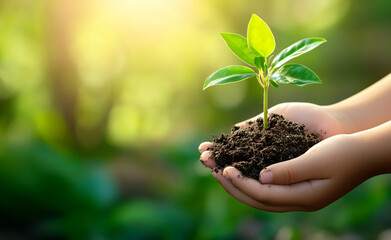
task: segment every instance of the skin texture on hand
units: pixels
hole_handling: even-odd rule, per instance
[[[248,205],[258,209],[275,212],[296,211],[314,211],[313,206],[309,208],[304,205],[298,204],[290,204],[286,205],[283,200],[285,196],[280,196],[279,192],[283,193],[279,186],[265,185],[253,179],[243,178],[238,170],[231,167],[224,169],[224,173],[221,171],[217,173],[212,172],[212,174],[220,183],[227,192],[240,201]],[[303,124],[310,130],[320,135],[321,139],[325,139],[337,134],[343,133],[344,131],[337,118],[325,107],[307,103],[284,103],[271,108],[270,112],[282,114],[289,120]],[[212,169],[215,167],[215,162],[211,158],[211,153],[205,150],[213,143],[205,142],[200,145],[199,150],[201,153],[201,160],[204,165]],[[299,194],[299,196],[308,196],[310,190],[304,188],[312,185],[317,187],[318,181],[309,184],[298,183],[295,187],[289,186],[290,192]],[[253,121],[264,114],[261,114],[257,116],[236,125],[240,127],[247,127],[249,121]],[[271,198],[260,197],[266,189],[265,195]],[[286,200],[292,199],[292,196],[287,195]],[[273,201],[273,193],[278,198]],[[321,177],[326,179],[326,175]],[[275,190],[269,194],[270,190]]]
[[[391,120],[375,128],[353,134],[344,134],[344,129],[332,113],[328,112],[327,108],[305,103],[290,103],[277,105],[272,112],[278,111],[289,118],[299,119],[299,115],[292,115],[291,112],[300,111],[305,115],[305,111],[311,112],[312,118],[306,118],[306,124],[322,135],[324,140],[314,146],[300,157],[270,166],[261,172],[259,181],[242,177],[240,172],[232,167],[228,167],[221,171],[211,173],[220,183],[225,190],[236,199],[250,206],[261,210],[273,212],[304,211],[316,211],[330,204],[347,193],[367,179],[376,175],[391,172],[391,150],[389,146],[391,139]],[[212,169],[216,166],[210,152],[205,150],[213,143],[205,142],[200,145],[201,159],[204,165]],[[241,127],[247,127],[247,121],[237,124]],[[324,118],[328,120],[323,122]]]

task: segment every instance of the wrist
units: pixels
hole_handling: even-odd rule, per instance
[[[364,164],[365,167],[370,171],[371,177],[377,175],[391,173],[391,149],[389,145],[391,141],[391,121],[388,122],[373,128],[352,134],[352,139],[357,142],[357,149],[360,153],[358,156]]]
[[[330,115],[334,117],[339,124],[341,129],[341,133],[345,134],[356,133],[354,121],[350,118],[347,110],[338,105],[338,103],[336,104],[328,105],[323,107]]]
[[[354,147],[353,149],[349,149],[353,152],[353,161],[351,164],[352,168],[354,165],[357,171],[357,176],[361,176],[363,181],[370,178],[380,174],[378,169],[381,169],[381,165],[379,161],[375,160],[371,154],[371,146],[368,142],[367,138],[361,134],[348,134],[350,141]]]

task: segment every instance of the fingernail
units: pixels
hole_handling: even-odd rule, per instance
[[[210,152],[208,151],[206,151],[202,153],[200,157],[200,160],[203,162],[205,162],[209,160],[210,156]]]
[[[229,180],[230,182],[231,180],[231,179],[228,173],[227,169],[231,168],[229,167],[228,167],[224,169],[223,172],[223,176]]]
[[[223,172],[223,176],[227,178],[228,180],[229,178],[229,177],[227,172],[224,168]]]
[[[273,179],[273,175],[271,171],[269,170],[263,170],[265,171],[261,171],[260,177],[261,179],[261,183],[264,184],[268,184],[272,183]]]
[[[205,150],[206,151],[210,144],[209,142],[204,142],[200,144],[198,150],[199,148],[199,150],[202,154]]]

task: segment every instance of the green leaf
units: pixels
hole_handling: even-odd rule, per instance
[[[271,67],[276,68],[280,67],[281,66],[285,63],[292,59],[312,50],[326,41],[324,38],[307,38],[299,41],[286,48],[279,53],[273,60]]]
[[[263,57],[255,57],[254,61],[255,65],[259,71],[260,70],[262,69],[265,73],[266,68],[265,63],[265,58]]]
[[[260,18],[257,15],[253,14],[248,25],[247,36],[248,45],[252,52],[258,57],[267,57],[274,51],[275,47],[275,40],[273,35],[270,29],[266,23]]]
[[[279,88],[279,84],[275,81],[273,79],[269,79],[269,80],[272,85],[273,86],[277,88],[278,86]]]
[[[302,65],[298,64],[288,64],[283,66],[274,73],[270,78],[270,79],[275,81],[281,84],[294,84],[299,86],[303,86],[308,84],[317,83],[322,83],[322,82],[319,78],[313,71],[306,67]]]
[[[253,52],[249,49],[248,45],[247,40],[246,38],[240,35],[232,33],[220,33],[220,34],[226,43],[233,53],[243,61],[248,64],[252,66],[255,66],[254,61],[254,56]]]
[[[240,81],[255,76],[256,74],[252,69],[244,66],[228,66],[219,70],[218,70],[209,76],[206,80],[203,87],[203,90],[211,86],[218,85],[227,84]]]

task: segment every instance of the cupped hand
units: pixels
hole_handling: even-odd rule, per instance
[[[334,178],[332,173],[336,173],[340,171],[326,171],[326,169],[333,169],[333,167],[328,168],[330,151],[326,145],[330,145],[337,149],[344,150],[339,143],[344,141],[340,138],[345,138],[349,135],[341,135],[320,143],[316,145],[305,154],[298,158],[270,166],[262,175],[264,182],[262,182],[242,177],[237,169],[228,166],[223,172],[212,172],[212,174],[220,183],[227,192],[240,201],[248,205],[261,210],[276,212],[295,211],[311,211],[319,209],[327,205],[341,196],[356,186],[355,184],[345,184],[338,182],[343,186],[347,186],[343,189],[334,186],[336,182],[340,181],[341,177]],[[311,131],[319,134],[322,140],[338,134],[344,133],[344,129],[337,117],[328,108],[308,103],[284,103],[271,108],[270,112],[278,113],[283,115],[289,120],[303,124]],[[204,165],[212,169],[215,167],[215,162],[211,157],[211,153],[206,149],[213,143],[205,142],[200,145],[199,149],[202,154],[200,158]],[[236,125],[240,127],[246,127],[249,121],[254,120],[262,114]],[[337,151],[332,159],[338,162],[339,157]],[[316,160],[316,156],[322,156],[323,153],[323,160]],[[281,164],[288,164],[291,168],[285,168]],[[323,165],[323,168],[316,168]]]
[[[363,149],[362,143],[356,139],[354,135],[346,135],[344,134],[331,137],[314,146],[308,151],[300,157],[290,160],[272,165],[265,169],[261,172],[259,181],[252,179],[243,177],[239,171],[232,167],[225,168],[223,172],[212,173],[226,191],[240,201],[252,207],[262,210],[274,212],[301,211],[313,211],[318,210],[330,204],[347,193],[361,183],[374,175],[370,165],[367,164],[362,156],[362,152],[356,149]],[[207,152],[203,151],[203,158],[210,157]],[[211,164],[214,160],[206,160]]]

